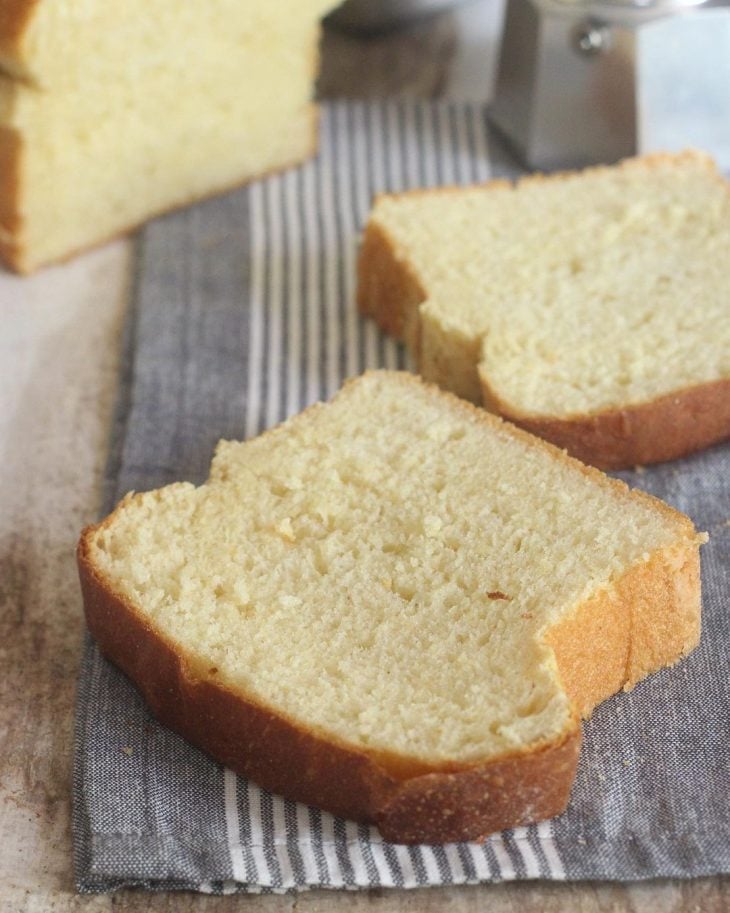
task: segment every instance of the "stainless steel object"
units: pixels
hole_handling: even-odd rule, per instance
[[[529,166],[546,170],[614,161],[624,156],[659,149],[673,150],[693,146],[712,153],[724,169],[730,169],[730,0],[593,0],[507,0],[503,38],[494,99],[489,115]]]

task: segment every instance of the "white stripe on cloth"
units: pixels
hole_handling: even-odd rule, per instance
[[[326,812],[322,812],[320,817],[321,837],[321,851],[323,854],[328,873],[328,884],[335,886],[343,886],[344,883],[335,847],[335,842],[334,817],[330,814]]]
[[[478,844],[465,844],[466,850],[470,858],[478,880],[488,880],[494,877],[500,877],[500,871],[494,872],[487,857],[486,846]]]
[[[301,169],[302,179],[302,206],[303,214],[302,225],[306,254],[306,284],[304,288],[305,299],[304,304],[307,330],[306,339],[306,352],[305,405],[311,404],[320,397],[320,365],[322,346],[319,316],[320,300],[320,260],[319,253],[320,245],[315,190],[315,167],[310,163]]]
[[[316,884],[318,880],[318,871],[315,859],[309,841],[309,808],[299,803],[295,803],[295,821],[292,835],[288,835],[288,839],[297,843],[301,858],[305,884]]]
[[[269,332],[267,342],[268,367],[267,372],[266,426],[270,427],[281,420],[281,384],[283,379],[282,335],[283,309],[283,216],[280,203],[280,192],[282,177],[278,175],[266,183],[266,221],[269,245],[268,294],[266,304],[266,314]],[[291,264],[287,262],[287,271]]]
[[[271,871],[263,847],[265,838],[271,836],[264,831],[262,813],[262,790],[254,784],[246,782],[246,791],[248,803],[248,822],[250,830],[250,838],[249,849],[258,875],[257,880],[263,885],[273,884]]]
[[[334,173],[333,152],[331,139],[332,115],[329,111],[322,123],[322,140],[320,154],[315,161],[315,169],[318,180],[318,194],[316,202],[318,209],[321,228],[321,252],[324,283],[323,287],[325,314],[325,326],[320,329],[326,341],[325,386],[323,392],[324,398],[330,398],[340,386],[339,354],[340,336],[337,279],[339,246],[336,229],[335,214],[335,202],[332,181]]]
[[[288,326],[286,345],[286,358],[281,370],[286,372],[287,384],[285,409],[287,416],[295,414],[302,408],[300,385],[303,371],[302,358],[302,290],[303,258],[301,240],[302,233],[298,200],[298,190],[301,179],[300,171],[290,170],[283,177],[285,193],[284,210],[284,220],[287,250],[286,289],[286,307]]]
[[[357,217],[352,189],[353,158],[352,143],[347,141],[348,133],[347,108],[343,105],[336,105],[330,118],[332,139],[335,155],[333,164],[336,177],[337,212],[339,216],[337,220],[339,247],[337,261],[342,279],[339,298],[339,322],[344,329],[345,345],[345,355],[342,372],[346,378],[358,374],[357,343],[358,328],[356,311],[354,305],[355,293],[356,221]]]
[[[499,873],[501,879],[508,880],[513,880],[516,876],[514,865],[507,847],[501,834],[495,834],[489,840],[490,846],[494,853],[499,867]]]
[[[252,184],[249,190],[250,208],[250,298],[248,304],[250,310],[247,397],[246,420],[245,434],[247,439],[254,436],[259,432],[259,426],[263,348],[265,276],[265,247],[267,240],[263,222],[263,209],[264,183],[257,182]]]
[[[553,838],[552,820],[547,820],[539,823],[536,828],[537,832],[537,836],[548,864],[550,877],[556,880],[565,880],[566,875],[563,863],[558,849]]]
[[[230,854],[232,878],[236,881],[246,881],[246,869],[241,845],[240,826],[237,801],[237,776],[227,767],[224,771],[224,800],[226,827],[226,832]]]
[[[539,861],[529,841],[529,834],[528,827],[517,827],[513,832],[513,838],[518,851],[522,858],[524,865],[527,878],[537,878],[541,874]]]
[[[295,879],[294,867],[287,839],[287,831],[285,815],[285,800],[278,796],[273,796],[272,810],[273,816],[273,835],[274,851],[280,874],[282,884],[291,884]]]
[[[375,109],[361,103],[352,107],[355,128],[352,134],[352,139],[355,161],[354,168],[356,209],[355,214],[355,222],[358,233],[362,229],[374,195],[377,188],[385,186],[382,146],[368,141],[368,136],[372,131]],[[368,320],[361,324],[361,330],[364,334],[364,362],[361,366],[363,370],[377,366],[378,331],[374,321]],[[356,237],[352,242],[357,244],[360,237]]]

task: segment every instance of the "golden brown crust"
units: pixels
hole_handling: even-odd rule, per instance
[[[547,633],[546,642],[553,648],[562,682],[576,712],[569,730],[551,744],[538,744],[523,752],[476,764],[429,765],[419,760],[369,753],[310,729],[227,688],[210,668],[191,669],[190,660],[144,618],[131,602],[116,594],[94,567],[91,542],[99,526],[85,529],[79,544],[78,563],[88,625],[104,653],[138,684],[157,718],[227,765],[271,790],[347,817],[376,824],[385,838],[397,842],[441,842],[475,839],[494,831],[550,817],[562,811],[568,801],[580,745],[579,713],[587,716],[596,704],[622,687],[629,687],[658,667],[675,662],[696,644],[699,633],[699,538],[687,518],[642,492],[629,493],[626,485],[576,461],[557,448],[448,393],[428,385],[433,394],[448,400],[450,406],[569,465],[618,496],[647,501],[677,525],[676,543],[658,551],[591,598]],[[405,385],[422,385],[415,375],[389,372]],[[114,513],[100,525],[113,523]]]
[[[521,414],[499,399],[490,388],[487,378],[480,372],[484,404],[510,421],[568,451],[573,456],[607,471],[675,459],[730,438],[730,378],[709,382],[664,395],[648,402],[622,408],[599,411],[592,415],[576,415],[563,418],[546,418]]]
[[[654,553],[646,563],[635,566],[609,587],[598,592],[579,606],[576,612],[560,621],[546,634],[546,641],[554,651],[564,688],[579,714],[586,719],[598,704],[622,688],[627,690],[652,672],[676,662],[697,646],[700,634],[699,549],[688,544],[669,546]]]
[[[574,178],[579,174],[589,176],[619,170],[652,170],[663,166],[674,167],[678,164],[690,163],[700,165],[715,176],[726,191],[730,193],[730,186],[719,171],[715,162],[710,155],[698,149],[687,148],[676,153],[658,151],[626,158],[614,164],[599,164],[579,170],[568,170],[552,172],[548,174],[539,172],[524,175],[515,182],[514,186],[518,187],[523,184],[554,182],[560,182]]]
[[[0,5],[0,55],[12,59],[20,59],[22,55],[22,38],[32,17],[41,0],[4,0]]]
[[[523,414],[500,399],[492,389],[483,369],[478,366],[484,406],[521,427],[563,448],[579,459],[604,469],[619,469],[675,459],[730,438],[730,379],[722,379],[675,391],[645,403],[561,418]],[[377,221],[370,219],[366,226],[358,263],[358,308],[364,314],[373,317],[384,331],[405,341],[418,365],[421,349],[419,307],[427,300],[427,294],[411,266],[398,252],[397,244]],[[716,176],[719,184],[728,192],[730,185],[717,170],[711,158],[700,151],[688,150],[678,155],[656,153],[625,160],[616,166],[596,166],[583,173],[593,173],[616,169],[652,168],[681,160],[700,163]],[[505,180],[490,181],[480,186],[491,191],[509,191],[523,183],[565,181],[576,172],[560,172],[548,175],[536,174],[525,176],[515,185]],[[391,196],[447,194],[470,189],[450,186],[425,190],[411,190]]]
[[[377,825],[385,839],[400,843],[437,843],[476,839],[494,831],[555,816],[565,808],[574,778],[580,746],[579,723],[555,744],[540,746],[534,752],[502,758],[460,770],[438,770],[401,778],[363,751],[335,743],[237,694],[216,680],[214,669],[192,671],[185,657],[138,613],[133,604],[114,593],[96,571],[90,556],[90,539],[97,526],[83,532],[78,548],[78,564],[87,622],[104,655],[117,664],[138,686],[158,719],[230,768],[270,790],[349,818]]]
[[[396,199],[400,198],[445,195],[478,189],[493,191],[495,190],[511,192],[524,184],[562,183],[579,175],[588,176],[621,170],[651,170],[665,165],[674,167],[679,163],[689,163],[700,165],[717,178],[719,184],[730,194],[730,184],[718,169],[716,163],[710,155],[698,149],[688,148],[677,153],[653,152],[626,158],[614,164],[598,164],[578,170],[561,170],[548,173],[536,172],[525,174],[515,180],[497,178],[471,184],[447,185],[425,188],[413,188],[396,192],[375,195],[374,205],[381,196]]]
[[[19,254],[17,246],[22,226],[22,222],[19,205],[20,172],[22,143],[18,133],[10,128],[0,126],[0,260],[19,265]]]
[[[416,360],[420,349],[418,308],[425,298],[425,291],[408,264],[398,256],[395,244],[380,225],[370,222],[366,227],[358,259],[357,276],[357,304],[361,313],[373,317],[384,331],[406,342]]]
[[[388,803],[381,806],[375,822],[385,839],[397,843],[442,843],[482,839],[494,832],[547,819],[561,813],[568,803],[580,749],[580,728],[576,729],[563,740],[528,754],[453,773],[430,774],[404,781]]]

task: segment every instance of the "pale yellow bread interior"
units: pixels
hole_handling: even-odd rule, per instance
[[[11,225],[8,201],[0,201],[0,239],[12,247],[16,267],[26,271],[127,230],[152,215],[303,159],[315,149],[316,111],[311,101],[316,70],[319,19],[334,3],[327,0],[284,0],[271,4],[242,0],[208,0],[204,3],[181,3],[176,0],[126,0],[122,3],[73,0],[42,0],[35,7],[17,46],[0,57],[0,146],[20,143],[15,180],[2,182],[4,196],[12,195],[20,227]]]
[[[676,155],[653,155],[579,173],[493,183],[481,186],[383,196],[376,201],[368,226],[382,234],[423,291],[420,302],[412,306],[406,338],[417,357],[422,376],[459,395],[515,416],[567,419],[648,403],[673,392],[730,378],[730,189],[706,155],[687,151]]]
[[[105,587],[120,596],[180,653],[195,676],[209,677],[333,742],[430,766],[467,764],[556,742],[577,725],[576,711],[565,694],[545,633],[553,626],[664,548],[695,549],[700,540],[688,519],[647,496],[637,494],[486,413],[401,373],[373,372],[351,383],[335,398],[246,443],[220,442],[208,482],[199,487],[183,483],[126,498],[112,516],[88,534],[86,555]]]

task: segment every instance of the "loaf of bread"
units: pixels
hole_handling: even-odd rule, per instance
[[[103,652],[136,682],[159,719],[230,767],[275,792],[379,827],[385,838],[403,843],[465,840],[558,814],[567,803],[580,745],[580,722],[598,702],[685,655],[698,641],[700,626],[699,544],[703,539],[684,515],[568,457],[554,447],[407,373],[372,372],[348,384],[337,396],[247,443],[220,442],[207,483],[199,487],[184,483],[126,497],[111,515],[82,534],[78,555],[87,621]]]
[[[690,152],[647,156],[578,173],[526,177],[514,185],[502,180],[475,187],[420,191],[377,198],[366,229],[359,265],[359,307],[390,333],[406,341],[424,378],[488,408],[601,468],[618,468],[676,458],[730,436],[730,198],[730,187],[704,154]]]
[[[251,177],[298,162],[315,150],[316,110],[311,101],[317,60],[318,20],[336,0],[279,0],[270,4],[247,0],[207,0],[202,4],[173,0],[5,0],[0,5],[0,256],[14,269],[24,273],[126,231],[158,213],[239,184]]]

